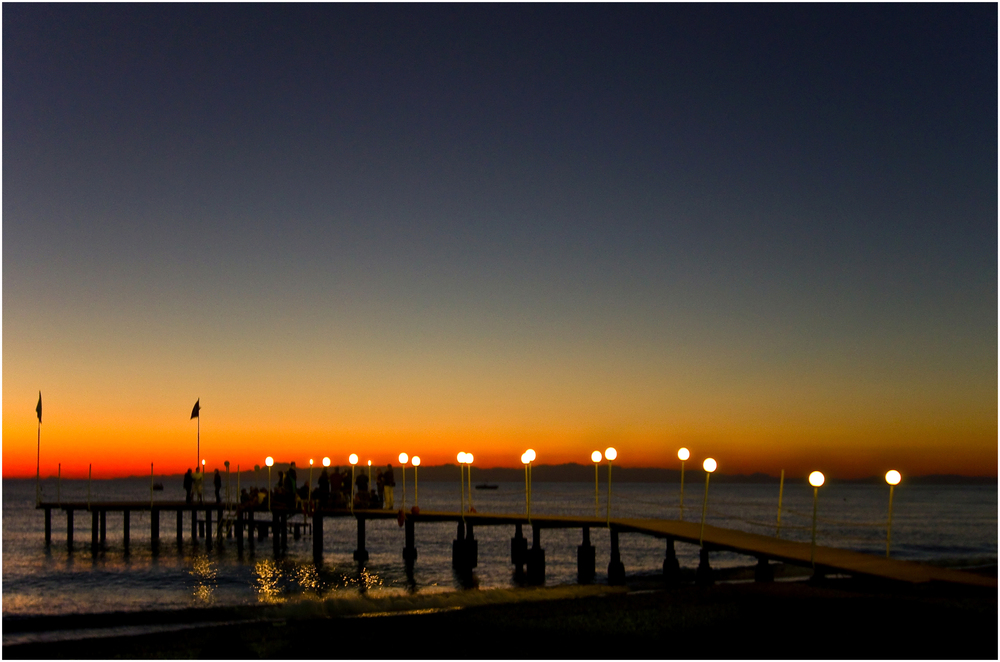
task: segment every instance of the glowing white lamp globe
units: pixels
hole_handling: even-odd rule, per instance
[[[472,453],[466,453],[466,463],[471,465],[473,462],[474,457]]]
[[[273,458],[271,456],[267,456],[269,457],[266,457],[265,462],[266,466],[270,467],[273,466],[274,462]]]
[[[823,485],[825,481],[825,477],[822,472],[815,471],[809,474],[808,480],[811,486],[815,487],[819,487]]]
[[[322,461],[324,467],[329,467],[331,463],[331,461],[329,457],[324,457]]]
[[[356,465],[357,461],[358,463],[358,458],[357,454],[351,454],[348,459],[349,459],[349,463],[352,465]]]
[[[407,454],[405,453],[400,453],[398,457],[398,460],[400,464],[405,465],[409,459]]]
[[[901,480],[901,475],[897,470],[891,470],[886,473],[885,478],[886,482],[892,486],[898,485]]]
[[[711,473],[717,470],[717,462],[712,458],[707,458],[703,463],[703,467],[706,472]]]
[[[533,462],[536,458],[536,454],[534,450],[530,449],[528,449],[525,454],[525,456],[528,460],[528,462]]]
[[[681,447],[678,451],[677,456],[682,461],[687,461],[690,457],[690,451],[686,448]]]
[[[524,464],[528,464],[529,460],[528,461],[527,453],[523,453],[520,458],[521,462]]]
[[[617,452],[615,448],[611,447],[606,449],[604,454],[605,458],[611,461],[615,460],[617,457]]]
[[[417,456],[413,456],[411,459],[411,463],[415,466],[419,466],[420,464],[420,458]]]
[[[596,463],[600,462],[602,458],[602,456],[600,452],[595,450],[591,455],[591,460]]]
[[[463,452],[459,452],[457,456],[457,460],[459,464],[464,464],[465,462],[466,454],[463,450]]]

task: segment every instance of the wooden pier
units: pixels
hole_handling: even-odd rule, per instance
[[[541,538],[544,529],[580,528],[581,542],[577,549],[578,575],[581,582],[591,582],[596,575],[595,550],[590,538],[590,529],[609,529],[611,550],[607,576],[609,584],[624,583],[625,573],[619,550],[620,533],[644,534],[665,540],[663,574],[669,585],[679,583],[680,575],[675,542],[700,545],[700,560],[695,581],[706,586],[714,580],[708,557],[713,551],[728,551],[752,556],[757,559],[756,581],[773,581],[772,560],[814,569],[816,574],[842,574],[913,585],[945,584],[997,590],[998,579],[909,561],[894,560],[875,555],[793,541],[706,525],[703,534],[699,523],[671,520],[606,518],[577,516],[471,513],[419,511],[403,518],[404,540],[402,559],[409,572],[417,561],[416,524],[449,521],[457,525],[453,548],[453,566],[458,573],[471,573],[478,563],[478,542],[473,534],[478,526],[506,526],[515,529],[510,545],[512,566],[529,583],[544,584],[545,554]],[[150,512],[150,538],[153,551],[159,551],[161,513],[175,513],[177,544],[183,543],[185,512],[190,520],[190,540],[204,538],[207,548],[233,538],[240,555],[246,543],[253,547],[270,537],[275,556],[286,548],[289,532],[295,540],[311,535],[314,560],[321,564],[324,556],[323,521],[328,518],[355,518],[357,523],[357,546],[352,557],[360,564],[367,562],[366,529],[367,520],[401,519],[402,513],[382,510],[316,509],[301,519],[304,510],[277,505],[271,508],[235,506],[229,508],[219,503],[189,503],[181,501],[143,502],[44,502],[36,506],[45,513],[45,543],[51,544],[51,519],[53,509],[66,512],[67,544],[73,548],[74,516],[78,510],[91,513],[91,547],[95,552],[106,539],[107,513],[122,513],[123,544],[128,551],[131,512]],[[524,535],[524,526],[531,526],[531,547]]]

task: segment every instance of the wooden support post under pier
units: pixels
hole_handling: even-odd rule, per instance
[[[316,564],[322,563],[324,539],[323,536],[323,517],[318,508],[314,511],[313,518],[313,559]]]
[[[96,551],[98,547],[99,535],[99,514],[97,510],[91,510],[92,520],[92,539],[91,543],[92,551]]]
[[[523,576],[527,553],[527,542],[523,535],[522,523],[515,523],[515,535],[511,540],[511,562],[515,567],[515,577],[520,578]]]
[[[540,543],[540,536],[541,528],[536,521],[532,526],[532,547],[528,549],[526,554],[527,570],[527,581],[532,584],[544,585],[545,577],[545,552]]]
[[[128,549],[130,542],[130,510],[126,508],[123,512],[123,544],[126,550]]]
[[[475,539],[473,531],[473,525],[471,521],[467,522],[465,547],[466,563],[470,570],[477,567],[478,563],[478,541]]]
[[[708,548],[703,546],[700,550],[699,555],[699,564],[696,571],[696,584],[700,586],[710,586],[714,584],[714,573],[709,564],[709,553]]]
[[[282,514],[280,518],[280,537],[282,551],[287,549],[288,518],[288,514]]]
[[[611,545],[611,557],[608,568],[608,583],[611,585],[620,585],[625,583],[625,570],[620,556],[619,541],[619,534],[616,528],[610,529]]]
[[[183,544],[183,510],[179,508],[176,512],[176,533],[177,543],[179,546]]]
[[[453,542],[453,569],[461,573],[465,572],[467,569],[465,549],[466,540],[465,531],[465,521],[458,521],[457,528],[456,538]]]
[[[578,547],[578,581],[581,583],[588,583],[592,582],[596,574],[596,551],[590,540],[590,527],[585,525],[582,529],[583,542]]]
[[[205,509],[205,526],[206,530],[205,534],[206,544],[207,549],[212,549],[212,540],[213,536],[212,531],[212,513],[211,509]]]
[[[74,511],[71,509],[67,509],[67,544],[69,549],[72,549],[73,542],[74,526]]]
[[[666,584],[671,587],[677,587],[680,583],[680,573],[679,562],[676,556],[675,547],[675,540],[668,536],[666,546],[666,552],[663,564],[663,573]]]
[[[197,512],[192,506],[191,511],[191,538],[192,542],[196,541],[198,537],[198,519]]]
[[[106,519],[107,511],[103,509],[99,511],[100,527],[100,541],[102,544],[106,542]]]
[[[365,530],[366,518],[359,516],[357,518],[357,548],[354,552],[354,560],[361,564],[368,562],[369,554],[365,546]]]
[[[247,531],[249,545],[251,549],[255,549],[255,530],[254,511],[251,509],[246,511],[247,525],[246,531]]]
[[[774,582],[774,571],[769,563],[769,559],[765,556],[759,556],[755,568],[754,574],[755,582],[762,583],[770,583]]]
[[[412,518],[406,517],[404,524],[404,531],[405,545],[403,549],[403,557],[407,571],[412,572],[417,556],[417,551],[415,547],[415,525]]]
[[[51,545],[51,508],[46,507],[45,510],[44,527],[45,525],[45,542],[46,546]]]
[[[280,536],[278,528],[280,521],[280,517],[277,511],[272,511],[271,531],[273,552],[275,556],[280,555]]]

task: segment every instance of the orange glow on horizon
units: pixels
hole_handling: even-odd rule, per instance
[[[996,475],[997,449],[994,439],[981,438],[977,443],[948,448],[946,456],[929,443],[916,443],[911,437],[886,440],[873,444],[864,439],[849,441],[818,438],[812,443],[773,436],[711,438],[707,435],[625,432],[614,435],[573,432],[436,432],[352,431],[319,434],[313,431],[216,430],[202,425],[200,449],[208,470],[223,469],[227,459],[233,469],[250,470],[271,454],[277,463],[293,462],[307,467],[309,458],[330,456],[332,466],[347,466],[349,454],[356,453],[362,465],[371,460],[373,465],[397,464],[400,452],[420,455],[423,466],[454,464],[458,448],[474,453],[477,467],[521,468],[520,455],[528,446],[536,449],[539,464],[573,463],[590,466],[593,447],[613,445],[618,451],[615,466],[680,469],[676,448],[684,444],[698,464],[707,457],[717,458],[727,474],[763,472],[776,477],[783,468],[787,474],[807,473],[819,467],[828,475],[844,479],[883,475],[890,467],[912,476],[931,474]],[[41,428],[41,476],[55,476],[60,462],[64,478],[86,477],[89,463],[93,463],[95,478],[148,474],[151,461],[157,474],[178,474],[195,465],[197,434],[193,420],[190,426],[179,425],[170,430],[141,430],[73,429],[53,423]],[[3,477],[31,477],[35,476],[36,428],[11,424],[4,421]]]

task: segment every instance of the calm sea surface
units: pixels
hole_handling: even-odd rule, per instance
[[[175,543],[173,514],[161,515],[161,550],[155,557],[150,551],[149,513],[132,512],[130,554],[123,549],[121,514],[108,513],[106,544],[94,555],[90,548],[90,517],[77,513],[74,549],[66,545],[66,515],[53,510],[51,547],[44,546],[44,512],[34,509],[34,480],[2,480],[2,607],[4,620],[28,616],[285,603],[312,600],[384,599],[463,590],[450,566],[455,524],[419,524],[415,530],[418,555],[412,584],[405,575],[401,555],[405,534],[393,519],[367,523],[368,563],[362,572],[352,560],[357,526],[349,519],[326,519],[324,562],[319,568],[312,561],[312,538],[295,541],[289,536],[287,556],[274,560],[270,540],[238,557],[234,539],[209,552],[203,540],[192,542],[187,518],[182,548]],[[895,490],[892,531],[893,557],[973,566],[997,563],[997,486],[903,486]],[[817,544],[885,554],[888,486],[829,484],[820,490]],[[778,497],[778,485],[714,484],[710,486],[707,523],[774,536]],[[611,517],[651,517],[675,519],[679,516],[679,485],[633,483],[614,485]],[[474,578],[479,589],[515,587],[509,553],[513,527],[476,527],[480,555]],[[537,483],[533,485],[532,514],[594,514],[593,483]],[[579,530],[543,530],[541,543],[546,552],[546,586],[576,583],[576,546],[581,543]],[[813,490],[804,484],[785,484],[781,538],[809,541]],[[621,535],[621,554],[627,573],[656,573],[662,568],[665,542],[639,534]],[[474,507],[480,512],[509,513],[525,512],[524,483],[501,483],[496,491],[473,490]],[[93,481],[92,500],[150,499],[149,478]],[[459,510],[460,491],[456,483],[419,483],[419,504],[423,510]],[[609,533],[599,529],[590,532],[597,556],[598,582],[604,581],[609,557]],[[704,484],[686,485],[684,520],[700,521]],[[87,480],[63,480],[59,489],[63,500],[87,500]],[[712,553],[713,567],[749,566],[755,559],[735,554]],[[153,493],[156,500],[175,500],[184,497],[178,479],[156,479],[165,481],[167,490]],[[696,567],[698,549],[678,542],[677,552],[682,567]],[[56,500],[56,480],[43,481],[43,499]],[[600,514],[606,513],[606,485],[601,481]],[[407,493],[408,506],[413,504],[412,482]],[[397,508],[402,497],[397,483]]]

